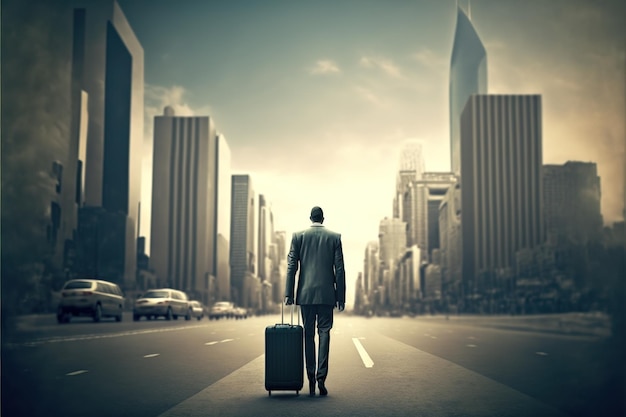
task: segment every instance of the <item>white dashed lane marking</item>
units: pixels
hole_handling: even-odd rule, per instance
[[[536,353],[536,355],[543,356],[548,356],[548,353],[540,351],[534,353]]]
[[[225,340],[217,341],[213,341],[205,343],[205,345],[214,345],[220,343],[225,343],[230,342],[236,340],[234,339],[223,339]]]
[[[144,358],[150,358],[159,356],[161,354],[155,353],[151,354],[144,355]]]
[[[475,348],[478,346],[473,344],[469,344],[465,346],[471,348]]]
[[[89,372],[86,370],[76,370],[78,371],[71,372],[66,374],[66,376],[74,376]]]
[[[374,363],[373,361],[361,343],[359,339],[360,338],[352,338],[353,342],[357,350],[360,355],[365,367],[369,368],[373,367]]]

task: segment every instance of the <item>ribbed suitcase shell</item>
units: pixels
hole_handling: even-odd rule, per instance
[[[269,394],[274,390],[295,390],[297,395],[303,386],[304,367],[303,352],[303,327],[299,325],[285,324],[278,324],[266,327],[265,334],[265,387]]]

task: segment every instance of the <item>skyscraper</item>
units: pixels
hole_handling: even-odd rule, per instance
[[[404,199],[405,193],[410,183],[421,178],[424,171],[424,162],[422,141],[415,139],[408,139],[403,142],[399,157],[398,169],[396,177],[396,191],[393,204],[393,217],[398,218],[406,222],[407,220],[407,201]]]
[[[544,242],[544,228],[542,206],[542,146],[541,97],[537,95],[472,95],[461,116],[461,199],[462,213],[463,279],[468,286],[467,291],[483,291],[494,283],[477,282],[478,275],[513,266],[514,254],[521,249],[530,249]]]
[[[255,194],[250,175],[244,174],[232,175],[231,231],[230,252],[231,280],[231,294],[234,302],[244,307],[248,307],[255,303],[250,299],[248,292],[249,288],[247,282],[256,277],[255,228]]]
[[[562,165],[543,165],[543,181],[544,215],[547,232],[565,237],[574,242],[583,244],[590,240],[598,240],[601,235],[603,222],[601,212],[601,194],[600,179],[597,173],[597,164],[589,162],[569,161]]]
[[[461,196],[460,185],[458,182],[453,186],[449,187],[444,196],[440,205],[439,214],[440,247],[443,285],[446,295],[451,296],[454,304],[457,298],[461,293],[460,288],[462,281],[462,251],[461,228]]]
[[[455,177],[452,173],[436,172],[424,172],[420,179],[412,181],[406,190],[404,199],[407,201],[407,213],[405,217],[407,224],[407,246],[417,245],[421,250],[422,260],[428,262],[432,249],[439,247],[439,206],[442,201],[447,189],[457,181]]]
[[[191,296],[208,303],[229,292],[228,249],[228,237],[224,229],[230,215],[230,188],[224,178],[229,179],[230,153],[224,138],[216,135],[211,117],[176,117],[170,108],[166,108],[165,116],[155,116],[154,141],[151,241],[151,262],[160,284],[174,287],[185,291]]]
[[[364,259],[363,286],[364,290],[367,297],[371,297],[373,292],[379,284],[378,279],[378,261],[379,241],[371,241],[367,243],[365,250]]]
[[[271,267],[271,259],[269,259],[269,247],[273,233],[273,218],[270,207],[264,195],[260,193],[259,198],[258,216],[259,222],[258,229],[258,275],[262,282],[268,279]]]
[[[136,222],[141,182],[141,146],[143,139],[144,105],[144,51],[116,0],[106,0],[101,2],[84,1],[85,7],[77,10],[84,10],[84,53],[73,55],[73,68],[82,68],[82,74],[73,75],[73,81],[81,78],[82,90],[87,91],[89,121],[88,125],[85,197],[85,204],[92,206],[102,206],[110,210],[121,210]]]
[[[487,94],[487,58],[485,49],[471,21],[461,8],[457,6],[457,19],[451,58],[450,71],[449,96],[451,171],[458,176],[461,171],[460,164],[461,154],[460,133],[459,129],[461,114],[471,94]]]
[[[86,7],[75,9],[75,21],[74,44],[77,48],[72,55],[72,147],[81,153],[80,144],[80,131],[84,132],[85,114],[89,114],[85,157],[86,161],[78,166],[84,169],[84,203],[89,206],[102,207],[119,223],[114,228],[125,231],[111,247],[116,253],[108,253],[111,259],[122,259],[121,268],[108,268],[110,275],[105,278],[131,286],[135,279],[136,265],[136,239],[141,182],[141,169],[144,111],[144,51],[117,2],[113,1],[87,2]],[[88,101],[87,112],[82,108]]]
[[[216,241],[216,251],[215,255],[216,265],[216,269],[213,273],[215,274],[217,287],[215,294],[218,300],[229,300],[231,294],[230,247],[232,190],[231,165],[231,152],[224,135],[218,133],[216,138],[217,154],[215,170],[217,178],[217,186],[215,207]]]

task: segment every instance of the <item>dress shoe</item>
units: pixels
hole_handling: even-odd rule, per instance
[[[324,381],[320,379],[319,381],[318,379],[318,386],[320,391],[320,395],[323,396],[327,395],[328,393],[327,389],[326,389]]]
[[[316,384],[315,380],[310,380],[309,382],[310,396],[315,396],[315,388]]]

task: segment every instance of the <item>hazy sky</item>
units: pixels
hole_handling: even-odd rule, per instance
[[[379,220],[391,214],[399,147],[405,138],[423,139],[426,170],[449,171],[448,83],[450,57],[456,16],[454,0],[372,1],[210,1],[118,0],[145,51],[146,111],[146,152],[142,201],[150,201],[151,185],[149,180],[153,117],[171,104],[179,115],[210,115],[230,146],[234,173],[251,173],[256,192],[265,194],[273,209],[276,229],[290,233],[308,226],[309,209],[315,204],[324,207],[327,227],[342,233],[348,278],[348,302],[353,301],[355,277],[362,268],[366,241],[377,240]],[[563,163],[570,160],[597,162],[602,184],[602,210],[606,224],[622,218],[624,201],[625,87],[626,2],[567,0],[536,1],[478,0],[471,2],[471,19],[486,48],[489,93],[543,95],[543,163]],[[149,213],[143,204],[142,234],[149,235]]]
[[[348,278],[348,303],[353,299],[355,278],[362,267],[366,242],[377,239],[380,219],[391,215],[399,148],[406,138],[423,140],[426,170],[449,171],[448,74],[456,14],[454,0],[373,1],[363,0],[304,1],[292,0],[224,1],[118,0],[145,51],[146,117],[142,234],[150,238],[151,150],[153,119],[168,104],[180,115],[210,115],[230,145],[234,173],[251,173],[257,194],[262,192],[272,204],[276,229],[291,233],[308,226],[309,209],[316,204],[324,207],[327,227],[342,233]],[[489,93],[543,95],[543,163],[563,163],[569,160],[597,162],[602,184],[602,210],[606,224],[623,218],[626,72],[626,2],[579,0],[476,0],[471,3],[471,18],[486,48]],[[36,219],[49,205],[49,194],[53,188],[49,174],[50,159],[62,154],[69,132],[67,118],[71,38],[71,9],[52,6],[72,0],[38,1],[2,0],[3,156],[3,199],[16,206],[2,206],[2,211],[18,217],[27,212]],[[30,231],[18,228],[15,236],[35,236],[41,225],[33,222]],[[33,245],[27,238],[16,247]],[[466,0],[460,4],[469,11]]]

